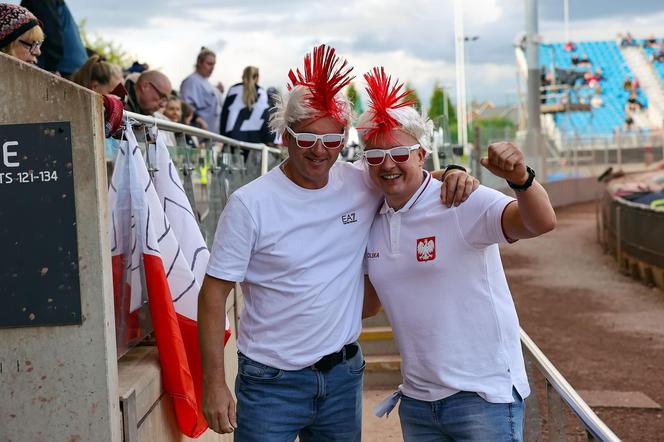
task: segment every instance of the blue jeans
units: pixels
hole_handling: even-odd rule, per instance
[[[417,400],[406,396],[402,396],[399,408],[399,413],[404,441],[409,442],[449,441],[468,442],[484,441],[493,442],[514,441],[523,442],[524,405],[523,400],[513,388],[514,403],[489,403],[475,393],[462,391],[439,401],[429,402]]]
[[[298,435],[301,442],[316,441],[361,441],[361,419],[364,360],[360,349],[357,354],[350,359],[340,363],[328,371],[323,372],[309,368],[293,371],[282,370],[264,365],[239,353],[239,368],[235,388],[237,400],[237,428],[234,433],[234,440],[238,442],[287,442],[293,442]]]

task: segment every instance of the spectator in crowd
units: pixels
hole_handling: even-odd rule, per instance
[[[571,61],[572,65],[577,66],[579,64],[580,60],[578,54],[574,54],[573,56],[572,54]]]
[[[148,70],[149,70],[149,64],[145,63],[141,63],[138,61],[134,61],[131,66],[127,68],[124,70],[125,74],[125,75],[129,75],[133,73],[139,73],[139,74]]]
[[[64,0],[22,0],[21,5],[28,9],[42,22],[45,33],[47,37],[42,48],[42,54],[38,62],[39,66],[48,71],[56,73],[68,78],[84,64],[88,58],[85,48],[81,39],[78,26]]]
[[[591,106],[595,108],[599,108],[603,105],[603,101],[601,97],[601,93],[602,93],[601,87],[597,86],[594,91],[594,94],[590,101]]]
[[[592,63],[587,54],[583,53],[580,59],[578,59],[577,66],[580,67],[591,67],[592,65]]]
[[[125,86],[128,94],[125,109],[129,111],[145,115],[152,115],[167,105],[169,96],[171,95],[171,83],[167,76],[156,70],[144,72],[136,77],[137,74],[128,77],[125,82]]]
[[[663,39],[660,44],[658,52],[657,50],[653,50],[653,56],[652,54],[653,59],[653,63],[656,62],[664,62],[664,39]]]
[[[177,96],[171,95],[168,99],[167,105],[165,107],[163,111],[163,115],[168,119],[173,122],[180,123],[182,119],[182,102]]]
[[[657,39],[653,36],[655,35],[650,35],[649,37],[644,40],[643,45],[646,48],[655,48],[657,45]]]
[[[621,47],[624,47],[637,46],[637,42],[636,41],[633,37],[630,32],[627,32],[624,37],[619,34],[620,43]]]
[[[16,5],[4,3],[0,3],[0,51],[8,55],[28,63],[37,64],[38,58],[41,54],[41,47],[44,40],[44,33],[37,18],[30,11],[23,7]]]
[[[636,92],[632,91],[634,92],[631,92],[629,97],[625,105],[625,111],[628,112],[635,112],[640,111],[643,107],[643,105],[637,98]]]
[[[623,84],[623,89],[627,91],[628,91],[632,90],[633,86],[633,82],[630,76],[625,76]]]
[[[564,46],[564,51],[568,52],[572,52],[576,50],[576,46],[575,45],[572,41],[568,41]]]
[[[625,116],[624,129],[627,131],[634,129],[635,129],[635,124],[631,111],[627,108],[626,107]]]
[[[110,94],[115,90],[117,86],[122,84],[123,80],[122,71],[120,67],[114,64],[106,62],[103,58],[98,55],[92,55],[72,76],[72,81],[80,85],[103,95]]]
[[[214,70],[216,62],[216,54],[209,49],[203,47],[198,55],[194,73],[185,78],[182,83],[180,89],[181,98],[193,108],[196,114],[194,121],[198,115],[205,123],[205,129],[215,133],[220,133],[219,126],[219,120],[221,112],[222,102],[222,94],[223,86],[220,84],[216,87],[211,84],[209,79]]]
[[[192,126],[197,127],[193,122],[194,112],[192,107],[185,102],[180,100],[181,110],[181,116],[180,123]],[[199,146],[198,138],[185,133],[185,139],[189,147],[194,148],[198,148]]]
[[[236,140],[259,143],[274,143],[274,136],[268,127],[269,117],[269,108],[267,92],[259,84],[259,71],[257,67],[248,66],[243,70],[242,81],[229,88],[222,109],[220,124],[222,134]],[[244,150],[245,159],[249,152]]]

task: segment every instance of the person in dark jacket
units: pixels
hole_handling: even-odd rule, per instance
[[[32,12],[43,23],[43,29],[47,37],[41,49],[41,55],[38,60],[38,65],[45,70],[56,73],[68,78],[84,64],[88,58],[85,48],[81,39],[78,26],[64,0],[22,0],[21,5]]]
[[[258,143],[274,143],[274,135],[268,127],[269,113],[268,95],[264,89],[258,85],[259,77],[258,67],[248,66],[243,70],[242,82],[234,85],[228,90],[222,109],[220,124],[221,134],[237,140]],[[245,151],[245,160],[249,151]]]

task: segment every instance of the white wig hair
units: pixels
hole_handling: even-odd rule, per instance
[[[386,110],[399,124],[398,129],[414,137],[427,154],[431,153],[431,143],[433,135],[434,125],[427,115],[419,112],[413,107],[407,107]],[[366,143],[364,134],[368,129],[374,127],[374,113],[370,108],[360,116],[357,122],[358,131],[360,132],[359,138],[361,147],[365,149]]]
[[[301,85],[296,85],[291,90],[277,96],[276,95],[275,110],[271,116],[269,124],[272,131],[276,133],[283,134],[287,128],[297,123],[316,117],[325,117],[327,115],[316,109],[312,108],[309,104],[311,93],[308,87]],[[340,110],[339,115],[340,119],[346,130],[350,126],[352,113],[352,107],[348,98],[343,92],[338,92],[334,98]]]

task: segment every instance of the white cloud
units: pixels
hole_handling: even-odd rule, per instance
[[[195,0],[183,2],[173,0],[111,1],[67,0],[76,19],[88,18],[88,30],[117,42],[140,59],[166,72],[175,87],[191,72],[199,48],[204,45],[218,50],[218,63],[212,81],[222,81],[227,87],[239,81],[244,67],[251,64],[261,68],[261,85],[285,88],[288,69],[301,65],[303,56],[317,43],[333,43],[340,54],[356,66],[357,86],[363,87],[362,73],[374,65],[384,65],[389,72],[413,85],[426,105],[435,81],[455,87],[453,25],[453,0],[224,0]],[[465,31],[467,35],[480,35],[480,39],[468,46],[470,96],[502,102],[516,87],[512,40],[524,27],[524,0],[463,0]],[[661,35],[661,24],[664,20],[664,6],[654,4],[652,0],[631,0],[627,2],[608,2],[601,0],[572,1],[572,32],[575,39],[608,39],[629,28],[640,36],[652,33]],[[562,4],[556,0],[540,0],[540,31],[549,40],[563,40]]]

